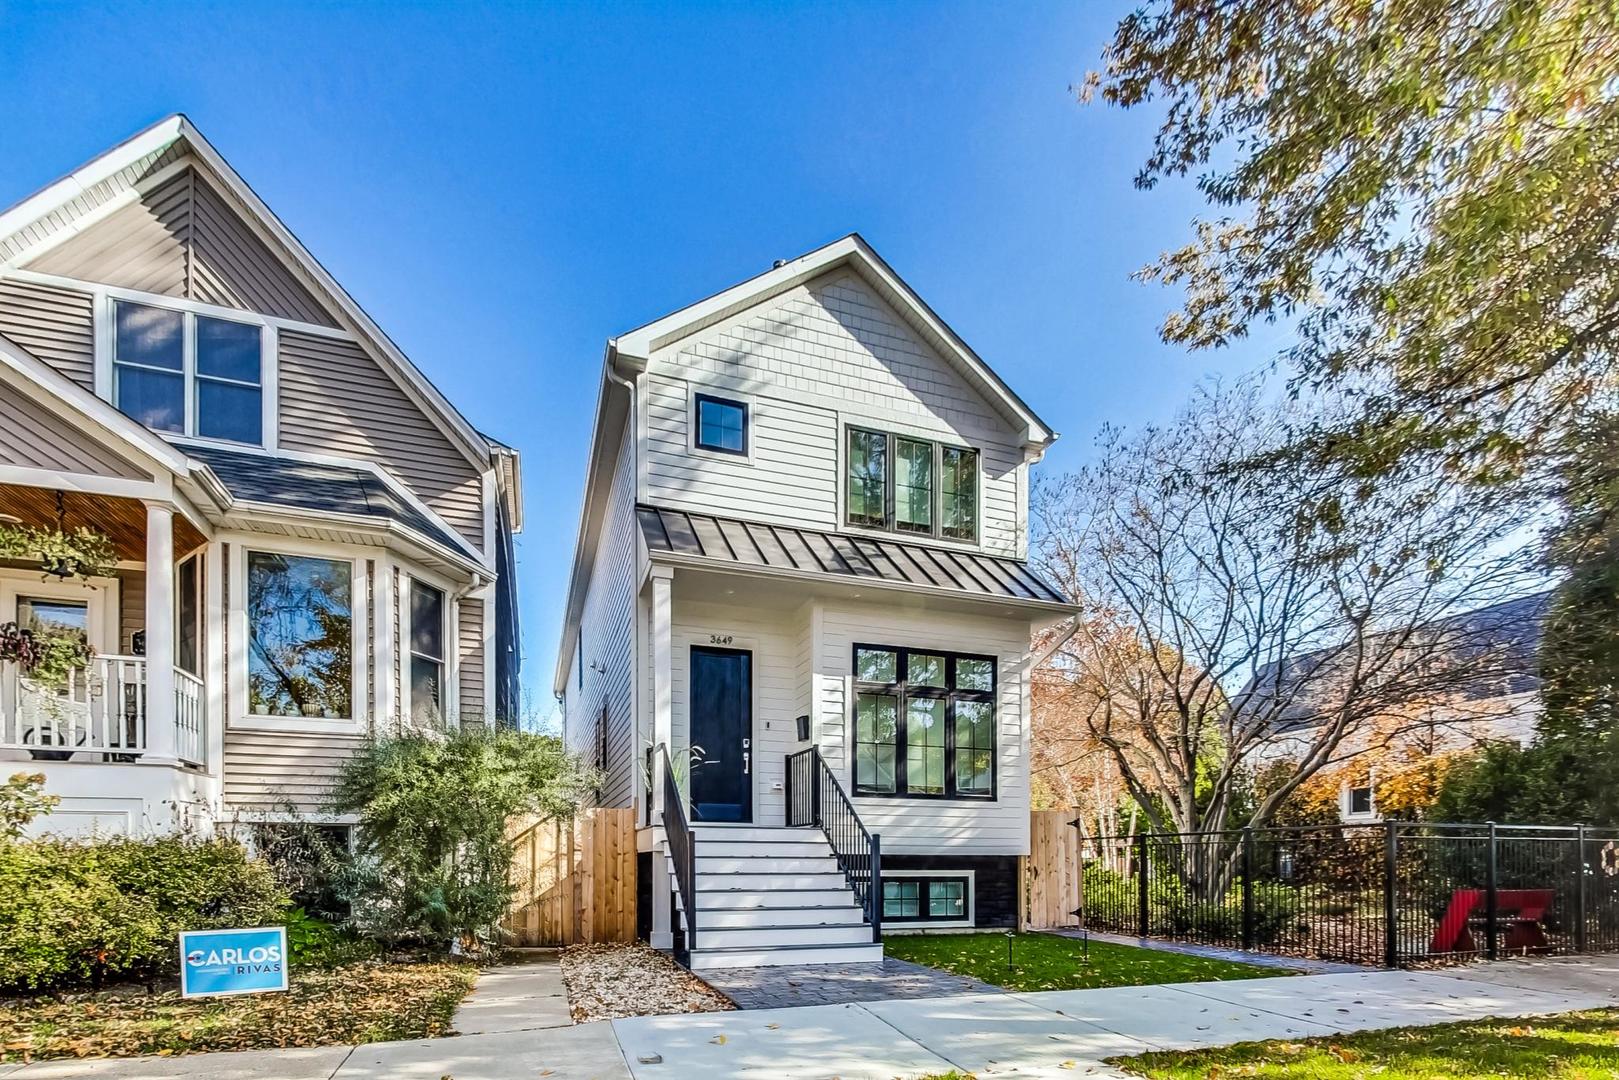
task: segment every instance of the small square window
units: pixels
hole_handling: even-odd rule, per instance
[[[704,449],[740,455],[747,454],[747,406],[739,402],[698,394],[696,398],[696,446]]]
[[[1352,815],[1370,815],[1373,811],[1373,792],[1370,786],[1350,787],[1348,794],[1348,812]]]

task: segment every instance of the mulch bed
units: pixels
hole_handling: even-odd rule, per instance
[[[371,960],[328,969],[293,970],[289,992],[219,998],[182,999],[176,988],[150,993],[137,987],[54,997],[0,999],[0,1064],[57,1058],[184,1054],[194,1052],[302,1047],[432,1037],[448,1031],[456,1007],[470,989],[477,972],[475,964],[448,962],[394,963]]]
[[[587,944],[566,948],[559,956],[574,1022],[666,1014],[726,1011],[736,1008],[730,1000],[666,956],[640,943],[628,944]]]

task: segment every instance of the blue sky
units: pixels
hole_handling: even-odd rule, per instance
[[[527,529],[520,539],[526,686],[545,709],[603,343],[617,334],[851,231],[859,231],[1063,437],[1042,468],[1049,472],[1079,465],[1103,422],[1134,425],[1170,414],[1199,377],[1266,361],[1256,344],[1238,353],[1189,355],[1159,343],[1155,330],[1176,294],[1128,280],[1130,272],[1183,238],[1200,201],[1188,184],[1138,192],[1130,181],[1150,148],[1152,116],[1077,104],[1070,90],[1097,61],[1124,3],[520,5],[326,4],[115,5],[0,1],[0,205],[10,204],[168,112],[183,111],[413,359],[482,428],[525,454]]]

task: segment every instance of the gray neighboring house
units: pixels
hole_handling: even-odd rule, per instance
[[[0,661],[0,774],[37,770],[62,803],[35,826],[42,831],[139,833],[318,814],[338,766],[368,734],[516,720],[518,659],[512,537],[522,526],[518,455],[477,431],[413,365],[182,115],[158,122],[0,214],[0,524],[91,529],[108,536],[118,552],[116,573],[90,580],[43,575],[37,561],[0,561],[0,621],[82,640],[93,658],[62,687],[42,685],[14,662]]]

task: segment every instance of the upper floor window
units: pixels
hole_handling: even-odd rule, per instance
[[[256,325],[123,301],[116,301],[112,388],[118,409],[153,430],[256,445],[263,443],[262,368],[262,332]]]
[[[746,404],[705,394],[696,394],[695,400],[696,437],[695,444],[698,448],[739,455],[747,455],[748,419]]]
[[[975,450],[850,426],[847,430],[846,520],[849,524],[972,542],[977,538],[978,494],[978,454]]]

